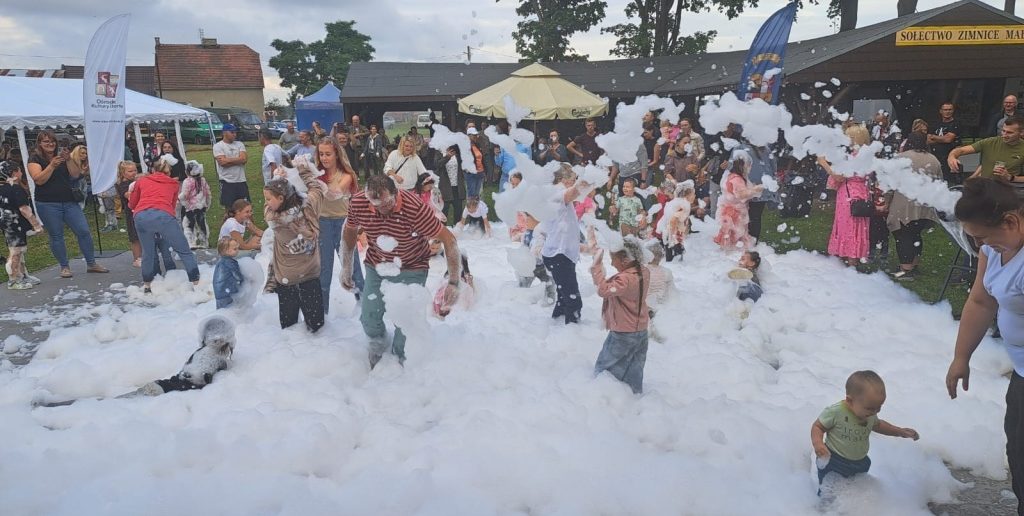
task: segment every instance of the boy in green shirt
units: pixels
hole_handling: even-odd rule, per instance
[[[846,382],[846,399],[826,408],[812,425],[811,438],[814,451],[819,460],[818,475],[820,485],[828,473],[835,472],[846,478],[854,475],[868,472],[871,462],[868,456],[869,446],[868,438],[872,431],[885,435],[919,439],[918,433],[914,429],[897,427],[876,417],[886,398],[884,382],[875,372],[867,370],[854,372]]]

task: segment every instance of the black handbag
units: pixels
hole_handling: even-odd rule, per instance
[[[875,212],[875,207],[869,196],[869,199],[857,199],[851,200],[850,205],[851,215],[854,217],[859,217],[864,218],[873,216]],[[848,185],[844,185],[846,189],[848,197],[850,196]]]
[[[86,191],[87,186],[88,186],[84,176],[80,176],[79,178],[75,179],[70,178],[70,176],[66,176],[68,185],[71,191],[74,201],[80,203],[85,201],[87,196]]]

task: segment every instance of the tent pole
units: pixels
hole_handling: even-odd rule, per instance
[[[33,179],[28,176],[28,167],[29,153],[25,133],[25,128],[21,126],[16,128],[19,145],[22,156],[22,163],[24,173],[28,181],[34,213],[38,213],[36,206],[35,195],[36,185]]]
[[[210,134],[211,146],[216,143],[215,136],[215,130],[214,132],[212,121],[210,117],[210,113],[206,111],[206,118]]]
[[[99,251],[96,255],[98,257],[103,257],[105,258],[102,245],[101,233],[100,231],[98,211],[99,206],[99,202],[98,197],[94,192],[90,192],[90,196],[94,203],[94,218],[96,233],[96,238]]]
[[[183,161],[187,162],[187,159],[183,140],[181,134],[180,121],[176,120],[175,119],[174,123],[177,145],[179,153]]]
[[[142,138],[140,127],[138,122],[134,120],[133,125],[133,129],[136,141],[136,144],[140,159],[140,166],[143,173],[148,173],[148,168],[145,162],[145,151]]]

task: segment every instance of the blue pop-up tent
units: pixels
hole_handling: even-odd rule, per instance
[[[337,122],[344,122],[343,108],[340,98],[341,92],[332,82],[328,82],[325,86],[315,93],[297,100],[295,106],[297,129],[302,130],[310,130],[314,121],[318,121],[323,128],[329,132],[333,124]]]

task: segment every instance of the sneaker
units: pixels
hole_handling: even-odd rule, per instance
[[[31,283],[24,279],[14,281],[8,281],[7,289],[14,290],[24,290],[29,289],[35,287]]]
[[[33,285],[37,285],[42,283],[41,279],[37,277],[30,275],[26,274],[23,278]]]
[[[89,273],[110,273],[109,269],[108,269],[96,263],[88,266],[87,271]]]
[[[892,275],[895,280],[900,281],[913,281],[917,274],[916,268],[909,270],[901,270],[893,274]]]
[[[68,279],[73,277],[73,274],[70,268],[71,267],[63,267],[60,269],[59,276],[62,278]]]

